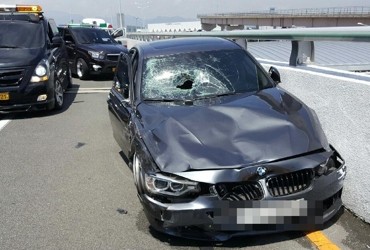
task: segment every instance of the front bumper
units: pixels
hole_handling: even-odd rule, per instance
[[[339,211],[342,205],[341,197],[344,179],[346,174],[346,167],[342,166],[341,168],[326,176],[315,177],[310,187],[304,191],[286,196],[278,197],[273,197],[267,194],[262,200],[256,201],[230,201],[220,200],[218,196],[210,195],[202,195],[190,202],[186,203],[163,203],[146,194],[139,195],[147,217],[151,225],[157,230],[172,235],[194,239],[223,241],[235,236],[258,234],[286,231],[306,231],[319,229]]]
[[[114,74],[117,65],[117,61],[105,60],[92,59],[89,63],[89,72],[94,75],[95,74]]]
[[[8,87],[4,87],[0,88],[0,93],[9,93],[9,100],[4,100],[0,101],[0,113],[21,112],[29,111],[34,110],[43,110],[48,109],[53,106],[54,102],[54,91],[49,81],[34,83],[29,83],[24,87],[20,86]],[[42,95],[46,95],[48,97],[44,100],[38,102],[38,97]]]

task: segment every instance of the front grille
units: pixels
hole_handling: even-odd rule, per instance
[[[116,61],[117,63],[119,56],[119,54],[107,54],[107,60],[112,61]]]
[[[305,169],[298,171],[289,173],[271,177],[267,179],[267,187],[270,194],[275,197],[288,195],[296,193],[302,191],[306,189],[311,185],[314,175],[313,169]]]
[[[0,73],[0,87],[14,86],[19,85],[24,76],[24,72],[26,72],[22,69],[16,69],[12,70],[1,70]]]
[[[259,200],[263,198],[263,191],[261,185],[257,182],[240,182],[238,183],[219,183],[215,185],[215,189],[220,199],[225,200],[233,201],[252,200]]]

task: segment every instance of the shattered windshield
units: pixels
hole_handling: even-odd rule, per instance
[[[255,91],[272,84],[266,78],[263,84],[257,77],[261,75],[258,68],[248,55],[241,50],[225,50],[221,51],[208,51],[192,53],[175,54],[145,59],[144,68],[144,72],[142,82],[142,97],[146,100],[192,100],[216,96]]]
[[[45,42],[45,37],[43,32],[43,28],[42,24],[38,23],[26,22],[5,22],[0,24],[0,48],[38,48],[43,46]]]

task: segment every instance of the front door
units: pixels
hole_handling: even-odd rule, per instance
[[[132,83],[132,69],[131,60],[127,54],[121,53],[117,66],[117,69],[115,74],[112,88],[109,94],[107,102],[108,102],[109,114],[112,126],[113,131],[113,135],[115,139],[120,146],[124,154],[127,156],[130,149],[131,140],[132,136],[131,136],[129,128],[131,116],[132,109],[131,105],[132,93],[129,92],[130,86]]]

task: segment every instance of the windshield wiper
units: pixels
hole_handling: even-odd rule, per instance
[[[144,99],[144,101],[155,102],[172,102],[179,101],[181,100],[171,99],[162,98],[154,99],[156,98],[151,99],[152,98],[148,99]]]
[[[1,45],[0,44],[0,48],[22,48],[18,46]]]
[[[235,92],[228,92],[230,93],[226,93],[214,95],[209,95],[201,96],[193,98],[193,100],[197,100],[208,99],[216,98],[225,96],[229,96],[234,95],[239,93]]]

